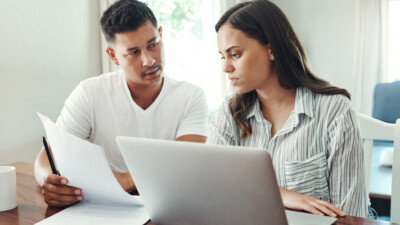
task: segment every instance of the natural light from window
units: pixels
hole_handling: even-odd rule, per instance
[[[226,89],[223,83],[226,79],[221,72],[220,57],[217,50],[216,35],[214,28],[218,15],[215,5],[218,1],[210,0],[147,0],[145,1],[153,11],[163,29],[163,39],[166,60],[165,67],[165,74],[169,77],[179,80],[187,81],[203,88],[207,96],[210,109],[214,109],[220,105],[225,96]]]
[[[388,25],[388,76],[389,82],[394,82],[392,81],[400,80],[400,28],[400,0],[389,0],[389,4],[388,10],[389,8]]]

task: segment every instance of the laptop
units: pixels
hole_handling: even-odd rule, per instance
[[[270,155],[265,151],[253,148],[173,141],[127,137],[119,136],[116,140],[129,171],[135,183],[147,211],[152,221],[158,225],[167,224],[181,225],[227,224],[232,225],[255,224],[264,224],[284,225],[288,224],[286,214],[292,218],[290,224],[302,224],[301,219],[305,219],[304,224],[332,224],[336,219],[328,217],[318,216],[315,217],[328,218],[329,222],[322,220],[311,221],[314,215],[289,211],[285,214]],[[298,218],[296,214],[304,214]]]

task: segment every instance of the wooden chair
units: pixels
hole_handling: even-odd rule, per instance
[[[372,160],[372,156],[373,140],[383,140],[394,141],[393,157],[392,174],[392,181],[391,204],[391,210],[390,214],[391,222],[400,223],[400,119],[397,119],[396,124],[386,123],[368,116],[362,114],[358,114],[360,125],[361,131],[361,135],[363,139],[363,143],[365,154],[365,162],[366,180],[369,194],[369,181],[370,177]]]

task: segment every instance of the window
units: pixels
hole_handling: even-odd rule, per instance
[[[194,84],[203,88],[207,96],[210,109],[216,108],[221,104],[226,92],[226,80],[221,71],[220,57],[218,53],[216,38],[214,27],[219,15],[217,5],[218,1],[210,0],[148,0],[143,2],[146,2],[153,11],[163,31],[163,39],[165,54],[165,74],[169,77],[179,80],[184,80]]]
[[[398,80],[400,80],[400,28],[399,30],[400,22],[400,0],[389,0],[388,5],[388,81],[391,82]]]

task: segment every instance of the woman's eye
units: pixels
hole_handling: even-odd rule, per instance
[[[240,56],[240,54],[231,54],[231,57],[234,58],[239,58]]]
[[[225,56],[224,58],[222,55],[221,60],[225,60]]]

